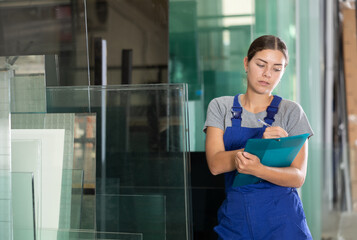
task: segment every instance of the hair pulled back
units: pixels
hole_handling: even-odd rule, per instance
[[[248,50],[247,56],[248,60],[248,62],[254,57],[256,53],[260,51],[269,49],[272,50],[279,50],[284,56],[286,60],[286,64],[285,66],[288,64],[289,60],[288,51],[285,43],[278,37],[271,35],[263,35],[263,36],[256,38],[251,44]]]

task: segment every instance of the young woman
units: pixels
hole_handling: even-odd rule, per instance
[[[294,102],[272,95],[274,89],[280,81],[288,62],[288,53],[285,43],[277,37],[269,35],[259,37],[253,41],[244,60],[244,65],[247,76],[247,89],[245,94],[215,98],[209,104],[204,130],[206,134],[206,156],[209,169],[213,175],[225,173],[225,183],[226,197],[218,212],[218,225],[214,228],[220,239],[227,240],[252,239],[257,240],[280,239],[312,239],[305,217],[301,201],[296,190],[303,185],[307,171],[308,139],[290,166],[282,168],[268,167],[261,164],[259,158],[243,151],[247,140],[251,138],[277,138],[309,133],[311,137],[313,133],[306,116],[301,106]],[[241,173],[253,175],[263,179],[259,183],[236,187],[231,187],[237,171]],[[267,127],[257,120],[263,119],[272,127]]]

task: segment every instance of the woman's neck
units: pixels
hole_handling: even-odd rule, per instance
[[[246,93],[241,95],[241,104],[243,108],[250,112],[255,113],[261,112],[266,110],[266,109],[270,104],[273,99],[273,95],[269,94],[270,95],[262,94],[254,94],[246,92]]]

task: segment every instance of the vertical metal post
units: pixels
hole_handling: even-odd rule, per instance
[[[325,138],[324,147],[324,158],[326,163],[325,168],[325,177],[323,182],[327,197],[328,202],[327,203],[329,210],[332,210],[333,206],[333,163],[332,165],[333,157],[333,104],[334,98],[333,94],[334,80],[334,56],[335,49],[334,38],[334,1],[327,1],[325,7],[325,25],[325,58],[326,64],[325,71],[324,106],[324,140]]]
[[[122,84],[131,84],[132,82],[132,61],[133,57],[132,56],[133,52],[132,49],[123,49],[122,52],[122,65],[121,69],[122,69],[121,75],[122,79]]]
[[[131,84],[132,82],[132,70],[133,50],[131,49],[123,49],[122,52],[122,65],[121,70],[122,70],[121,74],[122,80],[122,84]],[[130,93],[128,90],[128,94],[125,96],[124,94],[121,98],[122,103],[125,108],[125,114],[126,118],[125,120],[126,124],[125,133],[125,149],[128,153],[130,146],[130,142],[129,144],[130,138],[129,139],[130,130],[129,132],[130,125],[129,127],[130,121]]]
[[[99,85],[106,86],[107,84],[107,43],[105,39],[99,38],[95,38],[94,41],[94,54],[95,52],[94,58],[95,56],[94,73],[95,77],[94,81],[94,85]]]
[[[96,38],[94,42],[95,51],[95,74],[94,72],[95,77],[94,81],[95,85],[103,86],[101,90],[101,123],[100,127],[101,141],[101,154],[100,158],[101,162],[101,182],[100,187],[102,196],[100,210],[101,222],[100,231],[106,231],[104,218],[106,219],[105,213],[106,207],[105,197],[106,191],[105,189],[106,185],[106,116],[107,94],[105,86],[107,85],[107,47],[106,40],[100,38]]]

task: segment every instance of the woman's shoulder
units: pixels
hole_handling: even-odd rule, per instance
[[[302,108],[300,104],[294,101],[287,99],[282,99],[281,103],[280,104],[280,108],[286,111],[302,110]]]
[[[234,96],[220,96],[222,97],[218,97],[211,100],[210,105],[215,104],[213,105],[226,106],[231,107],[233,104]]]
[[[216,112],[223,116],[229,112],[233,105],[234,96],[223,96],[221,97],[219,97],[212,99],[208,106],[208,112]]]

